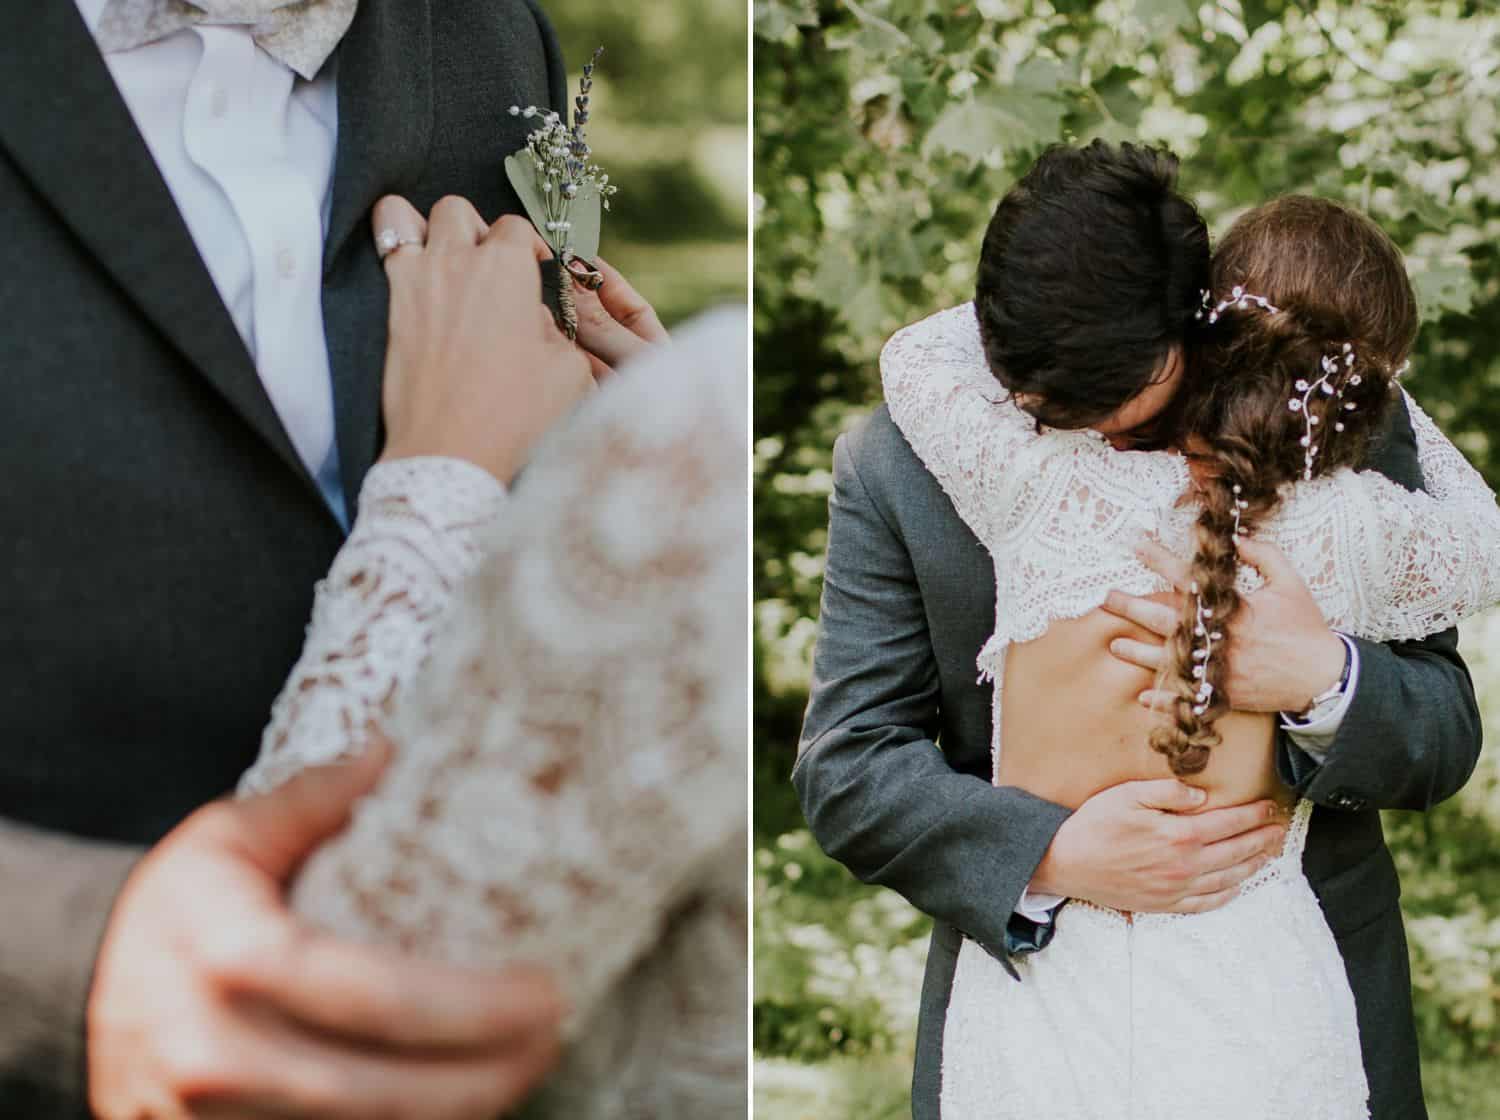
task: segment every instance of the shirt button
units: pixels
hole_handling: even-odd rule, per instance
[[[295,252],[289,247],[283,245],[276,254],[276,266],[281,277],[285,279],[291,279],[295,276],[297,269],[297,260]]]

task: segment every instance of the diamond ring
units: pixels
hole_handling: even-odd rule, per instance
[[[387,228],[380,231],[376,237],[377,252],[382,260],[400,248],[410,245],[422,245],[423,241],[419,238],[403,237],[394,228]]]

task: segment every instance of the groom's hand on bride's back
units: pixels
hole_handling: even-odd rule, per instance
[[[1243,882],[1282,848],[1287,821],[1283,812],[1272,800],[1202,811],[1203,791],[1172,779],[1127,782],[1105,789],[1082,804],[1060,827],[1030,883],[1031,891],[1085,900],[1124,911],[1197,913],[1215,909],[1232,899]]]
[[[285,909],[284,889],[306,855],[343,826],[355,801],[375,785],[386,755],[374,750],[352,764],[310,771],[266,796],[212,804],[189,818],[152,851],[132,874],[115,905],[99,954],[88,1010],[89,1105],[100,1120],[172,1120],[197,1116],[491,1120],[523,1099],[556,1060],[560,1005],[548,979],[522,970],[498,975],[422,961],[392,951],[342,941],[302,925]]]
[[[1229,655],[1224,690],[1234,708],[1242,711],[1299,713],[1307,708],[1312,699],[1338,680],[1345,658],[1344,642],[1331,630],[1304,579],[1282,552],[1273,545],[1247,537],[1238,544],[1242,557],[1263,576],[1263,586],[1245,598],[1229,627]],[[1165,661],[1165,644],[1180,624],[1181,607],[1115,591],[1105,600],[1105,609],[1142,627],[1152,637],[1146,641],[1120,637],[1110,644],[1110,653],[1119,660],[1155,673]],[[1187,561],[1148,541],[1139,548],[1140,559],[1184,595],[1192,582]],[[1168,712],[1177,700],[1175,692],[1149,688],[1139,699],[1145,707]]]

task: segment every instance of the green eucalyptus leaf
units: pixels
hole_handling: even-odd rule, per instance
[[[529,151],[523,149],[506,157],[505,164],[506,173],[522,204],[528,217],[544,240],[557,252],[561,247],[555,235],[546,230],[547,212],[534,160]]]
[[[572,228],[569,234],[569,244],[575,254],[591,261],[598,255],[601,240],[602,210],[601,199],[592,188],[584,188],[570,205],[569,218]]]
[[[592,260],[598,253],[601,239],[602,213],[601,199],[592,187],[583,187],[569,206],[569,220],[572,224],[565,247],[562,235],[546,230],[547,210],[534,161],[529,151],[523,149],[504,159],[507,177],[516,191],[529,218],[547,244],[558,254],[567,246],[577,255]]]
[[[1093,85],[1093,89],[1113,119],[1121,125],[1132,129],[1138,124],[1146,104],[1131,90],[1131,83],[1141,77],[1139,71],[1128,67],[1116,67]]]

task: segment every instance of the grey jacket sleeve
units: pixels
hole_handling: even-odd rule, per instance
[[[1005,932],[1015,904],[1069,810],[1014,788],[997,788],[983,778],[955,772],[937,745],[939,683],[922,601],[905,544],[865,487],[849,437],[835,444],[827,562],[812,687],[793,780],[817,843],[864,881],[893,888],[922,911],[959,929],[999,958],[1005,958]]]
[[[1357,688],[1334,741],[1321,765],[1284,736],[1277,762],[1284,781],[1315,802],[1338,809],[1428,809],[1458,792],[1476,766],[1482,742],[1480,719],[1472,681],[1458,650],[1457,632],[1451,630],[1419,642],[1377,644],[1357,639],[1361,667]]]
[[[1458,650],[1458,633],[1452,630],[1418,641],[1382,645],[1355,638],[1360,658],[1360,676],[1350,706],[1321,765],[1282,733],[1278,751],[1278,769],[1284,782],[1316,803],[1340,809],[1428,809],[1459,791],[1476,766],[1482,742],[1481,724],[1472,681]],[[1423,488],[1414,432],[1403,401],[1372,450],[1368,465],[1411,490]]]
[[[35,831],[0,819],[0,1005],[0,1116],[46,1119],[87,1115],[84,1018],[97,950],[116,895],[143,850]]]

